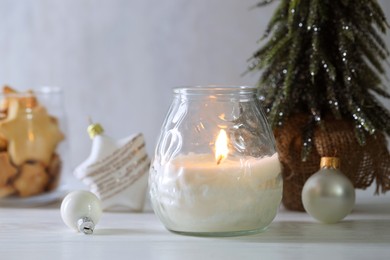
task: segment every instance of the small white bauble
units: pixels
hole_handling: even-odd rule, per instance
[[[350,213],[354,206],[355,202],[355,191],[353,186],[349,179],[337,169],[333,168],[323,168],[311,176],[306,182],[302,191],[302,202],[305,210],[314,218],[325,223],[335,223],[341,220]]]
[[[61,206],[61,216],[65,224],[69,227],[85,234],[92,234],[95,226],[100,219],[102,212],[101,202],[96,195],[88,191],[73,191],[66,196],[63,200]]]

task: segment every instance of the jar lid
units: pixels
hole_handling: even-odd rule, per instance
[[[331,168],[339,169],[340,165],[340,159],[337,157],[321,157],[320,166],[320,168],[326,167]]]

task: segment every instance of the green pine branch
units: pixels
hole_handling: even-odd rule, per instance
[[[352,120],[355,124],[356,137],[361,144],[365,144],[366,136],[377,131],[382,131],[390,135],[390,114],[378,101],[372,92],[390,99],[390,95],[386,90],[382,81],[385,71],[383,66],[389,55],[389,51],[382,37],[389,26],[384,13],[376,0],[281,0],[268,24],[262,39],[264,45],[257,50],[249,60],[250,64],[248,71],[255,72],[263,71],[258,82],[259,90],[271,124],[275,128],[283,124],[284,120],[294,113],[306,113],[309,119],[306,125],[302,127],[302,135],[305,141],[304,158],[310,150],[313,130],[316,125],[320,124],[325,115],[330,114],[339,119]],[[260,2],[257,6],[263,6],[273,1],[269,0]]]

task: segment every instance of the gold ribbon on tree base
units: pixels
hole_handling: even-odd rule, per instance
[[[364,189],[370,186],[376,180],[376,193],[390,191],[390,155],[387,149],[387,141],[383,134],[379,132],[366,137],[366,144],[363,146],[359,144],[355,136],[354,123],[344,120],[338,120],[331,118],[324,118],[323,122],[324,127],[316,127],[314,132],[313,147],[306,161],[302,161],[301,157],[302,145],[302,132],[300,126],[304,125],[307,121],[307,116],[303,115],[293,115],[285,121],[282,127],[276,128],[274,132],[279,153],[279,157],[283,167],[283,203],[286,208],[292,210],[304,211],[301,199],[301,194],[303,186],[308,178],[317,171],[321,158],[327,156],[334,156],[339,157],[342,162],[340,169],[351,181],[356,189]]]

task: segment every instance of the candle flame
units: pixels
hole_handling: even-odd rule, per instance
[[[227,157],[228,153],[228,139],[227,134],[225,130],[221,129],[216,140],[215,145],[215,158],[218,165]]]

